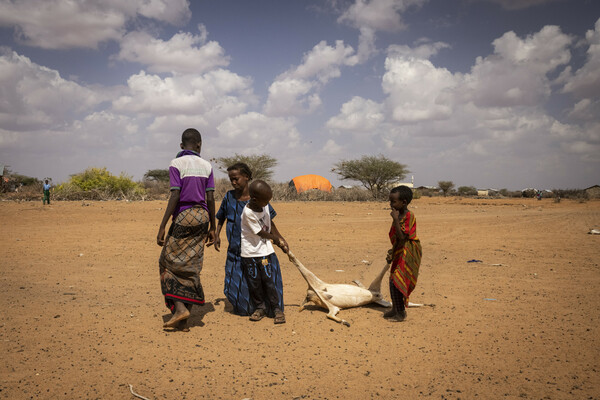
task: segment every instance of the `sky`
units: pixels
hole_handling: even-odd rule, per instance
[[[278,160],[273,179],[283,183],[300,174],[319,174],[331,180],[334,185],[357,183],[343,180],[331,169],[340,161],[381,155],[406,165],[415,186],[435,186],[441,179],[462,186],[516,190],[524,188],[585,188],[600,183],[600,0],[173,0],[0,0],[0,162],[16,173],[61,182],[89,167],[106,167],[113,175],[124,173],[139,181],[147,170],[167,168],[178,151],[182,131],[192,126],[203,134],[203,158],[267,154]]]

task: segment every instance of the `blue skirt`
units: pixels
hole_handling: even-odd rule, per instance
[[[254,307],[250,299],[249,291],[245,273],[242,268],[240,256],[228,251],[225,269],[224,294],[233,307],[233,312],[238,315],[245,316],[250,316],[254,311]],[[283,287],[281,269],[277,258],[275,254],[272,263],[275,268],[275,273],[273,277],[279,298],[279,308],[284,312]],[[267,309],[267,315],[273,318],[274,312],[266,301]]]

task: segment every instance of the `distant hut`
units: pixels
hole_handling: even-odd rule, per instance
[[[595,185],[585,189],[586,195],[587,193],[588,198],[592,199],[596,199],[600,198],[600,185]]]
[[[331,192],[332,186],[329,180],[319,175],[309,174],[307,175],[298,176],[294,178],[289,182],[289,186],[297,191],[297,193],[301,193],[305,191],[315,189],[327,192]]]

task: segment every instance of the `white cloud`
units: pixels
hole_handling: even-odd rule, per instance
[[[392,45],[388,47],[388,55],[400,57],[424,59],[426,60],[439,53],[439,51],[446,48],[450,48],[450,45],[444,42],[431,42],[426,39],[422,39],[417,46],[413,47],[405,45]]]
[[[567,142],[561,144],[562,149],[566,151],[580,156],[583,160],[591,162],[600,162],[600,144],[596,143],[591,143],[584,141],[575,141],[573,142]]]
[[[342,146],[338,145],[334,140],[330,139],[325,143],[325,144],[322,149],[322,153],[329,155],[335,156],[339,156],[343,154],[343,150]]]
[[[339,68],[344,65],[348,66],[352,66],[357,63],[357,59],[351,46],[346,46],[342,40],[336,40],[335,47],[327,45],[326,41],[322,41],[315,45],[312,50],[304,55],[302,64],[282,74],[280,78],[310,79],[315,78],[321,83],[325,83],[331,79],[339,77],[341,73]]]
[[[298,115],[312,113],[321,103],[321,98],[315,93],[309,94],[316,86],[315,84],[305,80],[289,78],[285,78],[281,80],[277,80],[270,85],[269,90],[269,95],[264,107],[264,112],[268,115],[275,116]]]
[[[391,110],[393,120],[399,122],[406,123],[447,118],[452,113],[452,104],[450,92],[456,84],[456,80],[453,74],[445,68],[437,68],[428,60],[418,58],[389,55],[385,62],[386,72],[383,77],[382,84],[384,93],[388,94],[387,105]]]
[[[247,106],[255,101],[251,86],[251,81],[227,70],[217,69],[201,75],[185,75],[162,78],[157,75],[148,75],[143,71],[129,78],[128,83],[129,93],[120,97],[113,102],[114,109],[120,112],[150,114],[154,116],[175,115],[187,115],[210,116],[223,119],[244,112]]]
[[[381,103],[357,97],[344,104],[339,114],[329,119],[327,127],[335,138],[353,139],[349,144],[343,144],[345,153],[362,155],[367,144],[382,149],[386,155],[409,161],[410,168],[424,168],[431,174],[431,164],[425,166],[422,154],[427,154],[426,160],[457,160],[442,163],[464,177],[488,174],[492,176],[501,169],[511,176],[524,169],[531,172],[519,176],[524,181],[539,174],[539,158],[546,154],[555,154],[555,165],[544,164],[546,170],[560,173],[562,169],[583,163],[597,162],[599,157],[595,155],[600,143],[600,124],[595,123],[592,116],[598,107],[595,101],[589,100],[578,102],[571,115],[587,122],[584,126],[562,123],[546,113],[542,105],[551,95],[551,85],[547,75],[570,61],[569,47],[574,40],[554,26],[547,26],[534,34],[520,39],[511,31],[494,41],[495,54],[477,58],[470,74],[453,74],[445,68],[437,66],[428,59],[447,46],[443,43],[422,43],[414,47],[402,46],[390,46],[385,63],[386,72],[382,80],[382,87],[387,96]],[[468,168],[475,162],[482,162],[476,174]],[[378,111],[383,118],[366,118]],[[444,173],[444,168],[433,167],[438,175]],[[357,129],[369,133],[368,138],[358,134]]]
[[[561,65],[568,63],[571,57],[568,47],[572,41],[571,37],[561,32],[560,28],[553,26],[546,26],[537,33],[522,39],[516,36],[515,32],[507,32],[501,37],[493,41],[495,50],[493,55],[484,58],[478,57],[470,73],[465,76],[466,85],[461,90],[465,96],[465,101],[473,101],[478,107],[536,106],[543,103],[549,96],[551,92],[550,82],[547,75]]]
[[[336,41],[335,46],[329,46],[325,41],[321,41],[304,55],[302,64],[290,69],[278,76],[269,88],[269,95],[264,107],[264,111],[267,115],[276,116],[298,115],[311,113],[321,105],[321,100],[317,92],[322,85],[326,84],[329,80],[341,76],[341,66],[352,66],[357,63],[358,59],[352,47],[344,45],[343,41]]]
[[[95,91],[68,80],[63,79],[57,71],[35,64],[28,58],[8,49],[3,49],[0,53],[0,129],[22,131],[62,125],[73,118],[88,111],[106,99],[101,91]]]
[[[584,98],[575,104],[569,112],[568,115],[572,120],[587,121],[600,120],[600,99],[596,100],[592,100],[588,98]]]
[[[148,71],[159,73],[163,72],[180,73],[193,73],[200,74],[218,67],[227,66],[230,59],[224,55],[224,51],[218,42],[212,41],[205,44],[206,30],[199,35],[182,32],[175,34],[171,39],[164,41],[153,37],[149,34],[144,32],[132,32],[125,35],[121,43],[121,49],[116,59],[140,63],[148,66]]]
[[[382,105],[370,100],[355,96],[348,102],[342,105],[340,114],[329,119],[326,124],[327,128],[334,130],[369,132],[376,130],[380,124],[384,121],[385,117],[383,113]]]
[[[563,91],[572,93],[579,98],[600,97],[600,19],[598,19],[593,30],[588,30],[586,34],[586,40],[589,45],[587,53],[587,62],[571,77],[563,78],[566,82]],[[566,72],[569,74],[570,70]]]
[[[359,41],[357,53],[357,59],[358,63],[363,63],[369,59],[372,56],[377,53],[377,51],[375,43],[376,39],[375,32],[372,28],[366,27],[360,28]]]
[[[9,1],[0,1],[0,26],[14,27],[18,39],[27,45],[49,49],[90,48],[96,48],[99,43],[112,40],[120,40],[125,31],[125,24],[138,15],[144,16],[155,20],[172,24],[180,24],[186,21],[190,17],[189,5],[186,0],[130,0],[126,1],[114,0],[102,1],[88,0],[72,1],[50,0],[22,0],[17,2]]]
[[[175,25],[181,25],[189,20],[190,16],[189,4],[189,0],[138,0],[133,2],[137,4],[137,12],[145,17],[169,23]],[[115,4],[123,3],[118,0],[114,0]]]
[[[120,148],[119,149],[136,144],[139,139],[139,127],[137,119],[126,116],[113,113],[109,111],[93,112],[81,120],[75,120],[70,130],[74,138],[84,146],[97,149],[101,147],[108,149]]]
[[[400,13],[405,11],[412,6],[420,6],[428,0],[356,0],[354,4],[347,9],[338,19],[339,23],[346,23],[357,28],[369,28],[376,31],[384,31],[393,32],[407,28],[401,17]]]
[[[256,112],[250,112],[245,114],[240,115],[227,119],[217,127],[219,134],[219,141],[226,146],[230,152],[232,148],[239,148],[242,154],[271,153],[274,148],[293,148],[298,144],[299,138],[299,134],[295,126],[295,121],[290,119],[273,117],[269,117]]]
[[[376,39],[376,31],[382,31],[393,32],[406,29],[406,25],[402,19],[401,13],[405,11],[412,6],[419,7],[428,1],[426,0],[357,0],[347,9],[346,9],[338,19],[338,23],[344,23],[359,29],[359,42],[357,54],[357,61],[361,63],[364,62],[377,52],[375,43]]]

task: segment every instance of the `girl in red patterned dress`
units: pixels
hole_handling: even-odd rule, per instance
[[[391,208],[392,224],[389,235],[393,247],[388,253],[388,260],[391,264],[390,275],[390,294],[393,305],[392,310],[385,313],[384,317],[400,322],[406,320],[406,307],[410,295],[416,285],[422,253],[421,245],[416,233],[416,220],[413,212],[408,210],[407,207],[413,196],[411,188],[402,185],[394,188],[390,191],[389,199]]]

